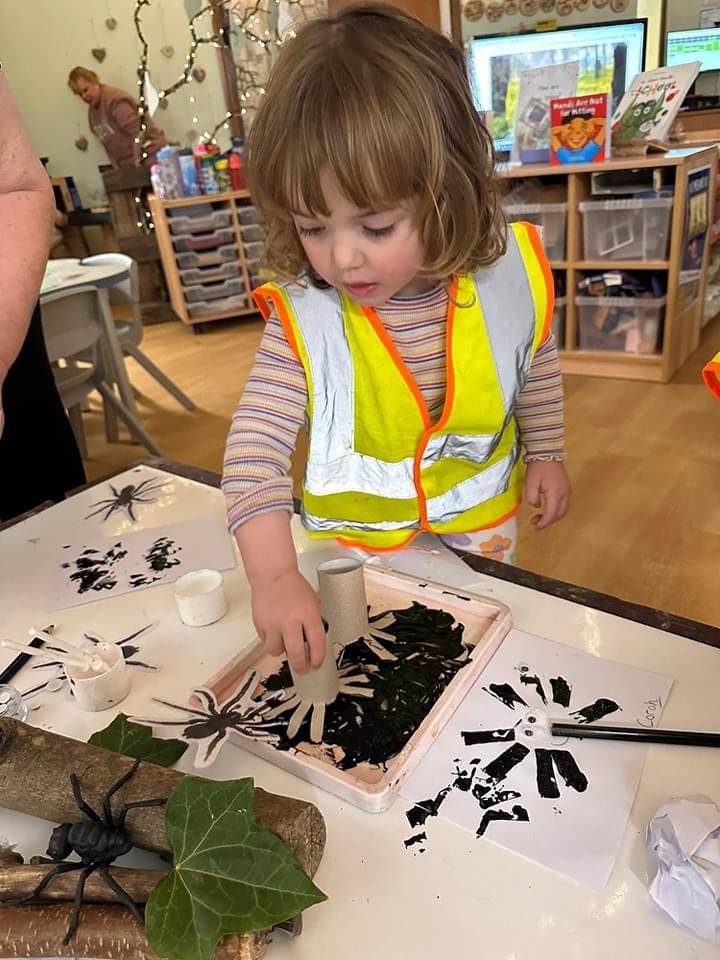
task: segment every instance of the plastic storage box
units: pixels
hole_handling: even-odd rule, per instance
[[[206,232],[229,226],[233,217],[229,209],[221,209],[211,212],[198,215],[190,215],[186,214],[169,217],[168,222],[172,234],[180,234]]]
[[[240,266],[238,262],[227,261],[223,263],[196,268],[181,270],[180,273],[181,280],[184,286],[195,284],[200,284],[239,277],[240,273]]]
[[[565,345],[565,320],[567,299],[565,295],[562,297],[556,297],[555,302],[553,316],[551,323],[551,328],[556,344],[558,350],[564,349]]]
[[[526,221],[537,225],[542,228],[543,243],[547,257],[552,261],[561,261],[565,259],[566,253],[566,243],[567,203],[503,204],[503,210],[508,222]]]
[[[193,303],[188,303],[188,311],[191,319],[198,319],[209,314],[224,313],[229,313],[232,311],[239,311],[248,308],[248,299],[246,295],[238,294],[224,298],[206,301],[200,301]]]
[[[176,258],[178,266],[181,270],[193,268],[200,268],[237,260],[238,256],[237,247],[232,243],[204,253],[191,252],[178,254]]]
[[[241,234],[243,243],[260,242],[264,241],[265,237],[265,229],[259,224],[252,224],[245,226],[241,226]]]
[[[583,201],[578,205],[583,217],[584,247],[584,259],[612,261],[636,260],[645,261],[667,259],[673,198],[658,198],[598,201]]]
[[[666,298],[585,297],[579,296],[574,300],[578,309],[579,327],[579,349],[591,351],[621,351],[637,354],[654,354],[658,351]]]
[[[241,225],[260,224],[262,221],[260,213],[255,206],[251,205],[246,206],[239,206],[237,211],[239,220]]]
[[[245,243],[244,246],[245,254],[249,264],[254,265],[259,261],[263,253],[264,247],[264,242],[260,241],[261,242],[255,242]]]
[[[223,246],[232,242],[234,238],[234,229],[230,227],[203,234],[190,234],[173,236],[173,241],[176,251],[181,252],[204,251],[218,247]]]
[[[184,288],[184,292],[187,303],[191,303],[214,300],[220,298],[225,298],[245,293],[245,286],[244,281],[240,278],[235,278],[213,283],[207,283],[188,286]]]

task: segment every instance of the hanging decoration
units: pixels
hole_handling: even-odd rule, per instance
[[[108,30],[114,31],[118,25],[118,21],[113,17],[108,17],[105,21],[105,25]]]
[[[107,53],[106,48],[102,47],[96,47],[98,48],[93,48],[91,52],[93,57],[99,62],[101,63],[105,60]]]
[[[469,2],[465,4],[464,9],[465,18],[469,21],[474,22],[481,20],[485,11],[485,5],[483,0],[469,0]]]
[[[89,142],[87,138],[83,135],[75,140],[75,145],[77,149],[83,152],[87,151],[89,146]]]
[[[170,60],[174,55],[175,51],[173,45],[163,45],[160,50],[161,54]]]
[[[503,15],[504,9],[502,3],[498,2],[493,2],[488,4],[486,14],[488,19],[491,23],[495,23],[499,21]]]
[[[504,0],[504,5],[503,9],[505,14],[509,16],[517,15],[518,11],[518,4],[517,0]]]
[[[192,79],[199,83],[203,83],[206,78],[206,72],[204,68],[200,67],[195,67],[192,72]]]
[[[520,0],[520,11],[523,16],[533,16],[537,14],[538,10],[538,4],[537,0]]]

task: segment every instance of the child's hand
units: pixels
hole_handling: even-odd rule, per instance
[[[540,508],[541,512],[533,517],[531,521],[537,530],[543,529],[563,518],[568,513],[571,487],[569,478],[563,462],[530,461],[527,466],[525,485],[525,498],[534,508]]]
[[[308,582],[296,568],[282,572],[272,579],[253,583],[252,602],[254,624],[260,637],[266,644],[268,651],[278,657],[286,650],[288,659],[294,670],[300,672],[319,667],[323,662],[326,650],[325,634],[318,597]]]

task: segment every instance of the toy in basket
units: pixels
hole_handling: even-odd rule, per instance
[[[205,710],[186,710],[197,731],[202,723],[204,740],[197,750],[200,764],[228,737],[250,751],[368,811],[379,812],[390,806],[400,783],[410,774],[512,627],[509,608],[494,600],[390,571],[359,566],[362,614],[353,587],[334,587],[335,597],[321,586],[324,614],[328,622],[329,671],[313,680],[315,691],[302,690],[285,662],[264,654],[260,643],[229,662],[198,691],[196,703]],[[180,735],[199,741],[189,728]],[[341,622],[332,616],[342,608]],[[172,722],[152,720],[153,725]]]

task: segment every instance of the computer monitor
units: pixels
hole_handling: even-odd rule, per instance
[[[706,72],[720,69],[720,28],[708,28],[677,31],[668,31],[666,39],[666,53],[665,64],[669,67],[700,61],[700,72]]]
[[[606,92],[611,93],[611,109],[615,107],[636,75],[644,70],[647,19],[637,19],[608,23],[592,24],[580,27],[563,27],[553,31],[473,37],[468,43],[468,69],[476,108],[481,111],[494,111],[495,146],[498,151],[512,150],[515,112],[521,72],[528,69],[577,60],[580,64],[577,95]]]

